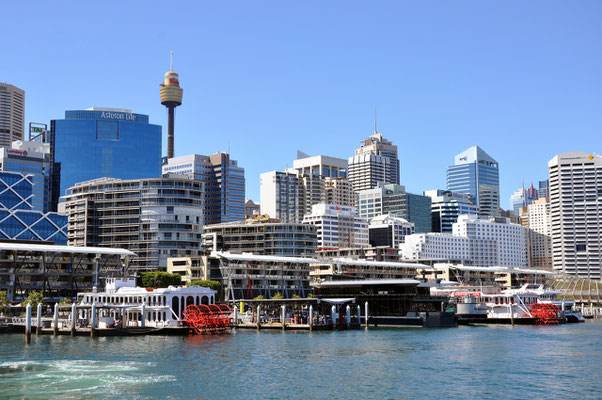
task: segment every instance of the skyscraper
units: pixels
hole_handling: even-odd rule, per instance
[[[383,138],[382,134],[377,133],[375,128],[374,134],[361,142],[361,146],[355,150],[355,156],[348,158],[348,178],[352,185],[353,189],[356,193],[361,190],[374,189],[379,183],[386,184],[400,184],[400,172],[397,148],[392,142]]]
[[[453,224],[457,221],[459,215],[468,214],[478,215],[478,206],[475,205],[473,197],[467,194],[460,193],[442,190],[430,190],[423,193],[431,199],[432,232],[452,233]]]
[[[25,92],[21,89],[9,84],[0,82],[0,147],[10,147],[13,140],[24,140],[24,121],[25,99]]]
[[[550,181],[549,190],[553,269],[559,271],[593,279],[601,279],[602,251],[601,245],[602,241],[602,204],[599,200],[602,190],[602,157],[598,155],[579,152],[569,152],[558,155],[548,162]]]
[[[531,183],[530,187],[526,189],[524,188],[519,189],[511,196],[510,201],[511,207],[514,213],[514,215],[519,216],[521,207],[527,207],[539,198],[539,191],[533,187],[533,183]]]
[[[454,192],[468,194],[474,197],[479,210],[479,216],[498,216],[500,205],[499,170],[499,166],[497,162],[478,146],[474,146],[455,156],[455,165],[447,167],[447,189]]]
[[[205,190],[205,225],[236,221],[241,221],[245,219],[245,183],[244,168],[239,167],[237,161],[231,159],[228,153],[221,152],[208,156],[196,154],[176,157],[167,159],[167,163],[162,166],[163,173],[180,174],[203,182]]]
[[[64,195],[66,189],[77,183],[104,177],[124,179],[135,179],[157,177],[161,176],[161,126],[150,124],[148,116],[134,113],[130,110],[105,108],[92,108],[85,110],[66,111],[64,120],[52,120],[50,134],[51,152],[54,151],[54,161],[61,164],[60,171],[60,194]]]

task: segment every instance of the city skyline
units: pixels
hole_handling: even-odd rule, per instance
[[[539,3],[507,5],[496,9],[469,2],[464,6],[442,5],[435,10],[420,5],[395,5],[355,9],[321,5],[321,14],[308,7],[283,6],[276,3],[256,9],[242,5],[234,9],[212,4],[182,17],[182,23],[172,27],[174,35],[152,28],[163,13],[134,4],[121,5],[119,13],[93,8],[100,18],[113,18],[114,30],[85,25],[81,16],[93,10],[87,5],[65,9],[42,4],[30,11],[17,4],[8,5],[8,13],[57,21],[51,31],[24,31],[17,41],[7,43],[5,53],[13,62],[0,65],[0,79],[26,91],[26,122],[44,122],[62,118],[66,110],[106,107],[130,108],[150,116],[150,122],[163,126],[163,155],[166,151],[167,114],[158,97],[158,84],[169,66],[169,50],[175,50],[174,66],[186,91],[186,100],[176,113],[176,155],[209,154],[228,150],[246,171],[247,197],[259,202],[259,173],[282,169],[294,159],[297,148],[311,155],[322,154],[346,159],[373,128],[373,109],[377,107],[379,132],[399,147],[401,182],[412,193],[445,188],[445,168],[452,163],[454,155],[477,144],[500,163],[501,208],[508,209],[510,195],[525,182],[547,179],[547,162],[557,154],[569,151],[600,152],[597,134],[602,126],[600,110],[602,81],[597,73],[600,60],[596,38],[602,33],[593,16],[599,15],[600,5],[591,1],[569,9],[547,2],[547,13],[540,14]],[[150,22],[131,32],[128,23],[135,13]],[[140,49],[130,52],[130,46],[107,46],[102,43],[123,43],[124,36]],[[51,61],[32,63],[23,48],[34,56]],[[7,21],[8,28],[17,31],[18,17]],[[69,40],[70,46],[53,46],[57,42]],[[300,28],[306,22],[312,26],[310,31]]]

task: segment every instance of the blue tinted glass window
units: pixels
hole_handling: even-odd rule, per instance
[[[96,121],[96,140],[119,140],[119,121]]]

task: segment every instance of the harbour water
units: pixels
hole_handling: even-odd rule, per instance
[[[602,399],[602,320],[557,326],[485,326],[450,329],[378,329],[336,332],[270,332],[240,331],[225,335],[186,337],[155,336],[102,338],[33,336],[30,346],[24,345],[24,335],[0,335],[0,398],[59,399],[77,398],[102,399],[124,398],[133,399],[155,398],[160,399],[323,399],[506,398]]]

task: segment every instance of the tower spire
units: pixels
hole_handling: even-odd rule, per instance
[[[173,52],[174,54],[173,50],[171,50],[170,59],[170,72],[173,72]]]
[[[374,133],[376,136],[377,132],[377,123],[376,108],[374,108]]]

